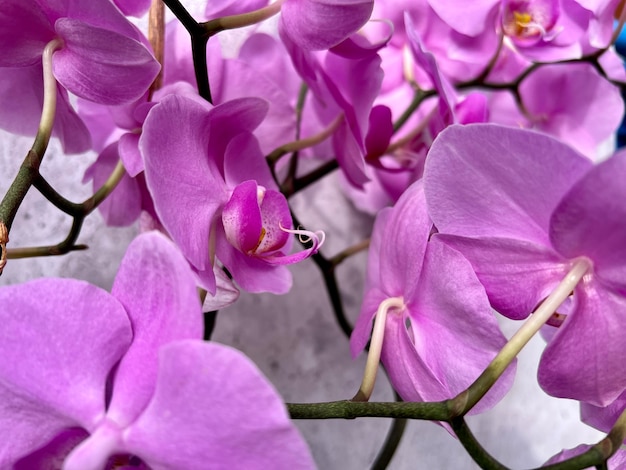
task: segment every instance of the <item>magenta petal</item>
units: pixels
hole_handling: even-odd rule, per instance
[[[5,467],[10,462],[44,445],[62,429],[80,426],[90,430],[104,414],[106,381],[111,370],[126,350],[131,339],[131,329],[126,313],[118,301],[106,292],[84,282],[66,279],[40,279],[24,284],[0,288],[1,319],[0,342],[0,433],[3,437],[0,455],[0,466]]]
[[[142,415],[126,431],[126,443],[128,450],[153,468],[209,469],[226,468],[266,469],[271,468],[306,469],[315,467],[305,443],[292,423],[278,394],[250,360],[237,351],[225,346],[197,341],[181,341],[162,348],[159,354],[159,371],[154,397]]]
[[[549,246],[548,232],[550,215],[567,190],[591,167],[592,163],[561,142],[547,136],[535,132],[489,124],[472,124],[465,126],[452,126],[443,131],[434,142],[428,155],[425,170],[425,190],[430,214],[439,231],[464,236],[482,236],[514,238]]]
[[[407,300],[413,298],[418,284],[429,235],[432,225],[429,218],[424,197],[423,185],[420,181],[412,185],[405,191],[392,210],[392,215],[388,220],[381,238],[380,261],[380,280],[382,289],[391,297],[402,296]]]
[[[140,17],[144,15],[148,10],[150,6],[150,0],[114,0],[114,2],[118,7],[125,15],[130,16]]]
[[[368,132],[365,138],[365,143],[367,154],[367,158],[376,158],[385,154],[389,145],[394,132],[393,128],[392,115],[391,111],[387,106],[379,105],[372,108],[369,118],[369,123]]]
[[[214,272],[217,286],[216,295],[207,294],[202,308],[204,312],[219,310],[233,304],[239,297],[240,293],[230,278],[226,274],[221,267],[215,267]]]
[[[21,459],[12,467],[15,470],[30,470],[34,469],[43,470],[55,470],[63,468],[63,463],[68,454],[78,445],[90,435],[86,431],[80,428],[71,428],[64,431],[59,434],[51,441],[41,448]]]
[[[181,339],[202,337],[203,323],[195,279],[187,262],[174,244],[159,232],[147,232],[137,237],[130,245],[123,259],[112,289],[112,295],[123,304],[131,320],[134,335],[130,348],[122,360],[116,372],[111,402],[108,411],[109,417],[123,427],[132,421],[145,407],[153,393],[157,370],[157,352],[162,345]]]
[[[500,313],[512,319],[522,319],[527,317],[538,305],[561,281],[569,270],[569,262],[557,254],[553,249],[519,240],[483,237],[474,239],[440,234],[434,236],[463,254],[471,264],[479,279],[484,286],[492,306]]]
[[[270,292],[276,294],[285,294],[290,290],[292,283],[292,277],[290,272],[285,266],[269,264],[261,258],[247,255],[239,251],[230,244],[227,239],[222,227],[219,227],[216,232],[216,252],[219,259],[233,276],[233,280],[243,289],[249,292],[257,293],[262,292]]]
[[[222,213],[222,221],[227,240],[242,253],[251,254],[257,249],[263,238],[264,234],[262,233],[263,225],[259,203],[259,197],[257,193],[257,185],[255,181],[245,181],[237,186],[233,191],[230,198],[223,208]]]
[[[287,35],[300,47],[306,50],[317,50],[328,49],[336,45],[361,28],[370,17],[374,4],[373,0],[287,0],[281,7],[281,26]]]
[[[97,207],[102,216],[108,226],[129,226],[139,218],[142,209],[140,189],[136,179],[131,178],[128,174],[124,174],[122,178],[111,194]],[[118,143],[112,143],[101,152],[96,161],[85,173],[85,180],[92,180],[94,191],[97,191],[107,180],[115,168],[119,161],[118,148]]]
[[[367,290],[361,306],[360,313],[351,335],[350,340],[350,349],[352,357],[355,358],[361,353],[370,339],[373,325],[373,320],[379,306],[388,296],[383,292],[376,288]]]
[[[224,161],[224,174],[226,183],[229,188],[233,188],[240,183],[247,180],[255,180],[257,184],[268,189],[277,190],[278,188],[256,138],[249,132],[242,131],[241,133],[230,140],[225,150]]]
[[[539,68],[528,76],[520,85],[520,93],[526,109],[529,113],[535,128],[557,137],[592,158],[596,155],[598,146],[611,137],[619,126],[624,112],[624,105],[620,97],[620,90],[600,75],[591,64],[579,63],[577,64],[556,64]]]
[[[225,165],[224,160],[224,156],[227,152],[227,148],[231,143],[234,138],[243,133],[251,133],[262,123],[268,112],[268,104],[264,99],[250,97],[248,98],[238,98],[219,105],[215,107],[210,111],[209,118],[210,131],[208,148],[210,157],[217,164],[218,168],[223,169]],[[253,146],[248,140],[244,145]],[[255,168],[259,165],[256,163]]]
[[[0,67],[20,67],[41,64],[42,53],[46,44],[54,38],[54,32],[48,18],[36,1],[22,0],[3,0],[0,10],[0,48],[3,52],[0,56]]]
[[[543,353],[538,372],[539,385],[550,395],[582,401],[598,406],[606,406],[615,400],[626,388],[626,363],[623,359],[624,331],[626,331],[626,298],[609,290],[600,282],[592,280],[584,280],[582,285],[577,287],[574,294],[576,302],[573,312],[569,315]]]
[[[145,46],[135,40],[111,31],[91,26],[79,21],[67,18],[63,18],[56,21],[55,28],[64,41],[64,47],[55,53],[53,60],[54,75],[63,86],[76,95],[99,103],[113,105],[129,102],[140,97],[148,88],[158,73],[160,66]]]
[[[430,401],[451,398],[465,389],[480,375],[506,342],[491,309],[483,288],[476,278],[468,262],[457,252],[436,240],[429,243],[419,284],[419,290],[411,300],[405,299],[410,320],[410,331],[404,334],[404,343],[412,336],[412,345],[420,359],[414,365],[385,361],[387,369],[416,367],[412,382],[419,397],[423,400]],[[515,369],[514,365],[509,367],[505,373],[472,411],[481,412],[494,406],[506,393],[512,384]],[[384,348],[399,347],[386,339]],[[406,330],[404,318],[396,327]],[[413,399],[408,389],[404,398],[408,400]],[[417,371],[423,368],[425,375],[421,378]],[[406,354],[409,345],[403,346]]]
[[[484,33],[490,26],[487,22],[489,16],[492,11],[498,4],[499,0],[473,0],[472,2],[464,3],[461,9],[456,0],[428,0],[428,3],[442,20],[455,30],[467,36],[476,36]]]
[[[164,226],[193,266],[201,271],[207,271],[213,277],[209,254],[209,231],[218,208],[227,200],[226,189],[223,180],[207,156],[209,146],[208,109],[194,100],[177,96],[171,95],[166,97],[150,111],[144,125],[140,143],[140,149],[144,158],[146,181],[154,202],[157,213]],[[176,133],[169,132],[172,122],[184,122],[188,125],[179,127]],[[212,292],[215,288],[213,279]]]
[[[119,142],[119,155],[129,176],[135,177],[144,170],[144,165],[139,148],[139,143],[140,133],[129,132],[121,135]]]
[[[594,262],[594,273],[600,278],[626,290],[626,208],[623,203],[626,199],[626,152],[620,152],[592,169],[583,179],[570,190],[556,209],[551,219],[550,236],[555,248],[566,257],[587,256]]]
[[[581,420],[587,424],[595,428],[607,433],[610,431],[621,414],[626,408],[626,390],[614,401],[610,404],[604,407],[595,406],[588,403],[581,403]]]
[[[3,77],[0,81],[0,127],[10,132],[22,135],[32,136],[36,134],[41,115],[43,103],[43,69],[40,63],[29,67],[2,68],[0,73]],[[52,135],[59,138],[66,153],[81,153],[90,149],[91,145],[89,132],[84,123],[71,106],[66,90],[58,84],[57,103],[53,131]]]

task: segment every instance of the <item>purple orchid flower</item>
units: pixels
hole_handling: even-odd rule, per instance
[[[550,65],[542,67],[530,74],[521,84],[519,90],[525,108],[531,118],[531,127],[557,137],[591,158],[595,157],[598,147],[612,136],[619,126],[624,114],[624,104],[620,97],[620,90],[605,79],[588,63]]]
[[[548,323],[558,327],[542,356],[538,373],[539,383],[549,395],[574,399],[605,407],[626,390],[626,364],[621,360],[626,317],[626,223],[625,197],[626,154],[620,153],[594,167],[591,162],[564,144],[548,136],[525,130],[478,124],[450,127],[441,134],[431,148],[425,169],[425,189],[430,214],[440,234],[435,236],[459,251],[469,260],[486,290],[493,308],[513,319],[524,319],[555,287],[573,267],[582,263],[589,266],[584,277],[574,290],[571,305],[563,307]]]
[[[379,93],[383,73],[380,67],[381,60],[377,51],[386,44],[387,39],[376,44],[371,44],[363,37],[355,35],[325,53],[315,53],[302,49],[281,29],[281,37],[297,71],[312,92],[315,114],[321,127],[330,127],[337,125],[332,134],[332,150],[349,183],[360,188],[368,179],[365,169],[366,140],[374,100]],[[373,115],[375,121],[381,116]],[[390,114],[385,118],[390,121]]]
[[[140,461],[143,468],[222,468],[242,465],[248,468],[313,468],[312,460],[304,442],[289,420],[279,396],[254,365],[239,352],[225,346],[202,341],[202,316],[193,274],[177,248],[160,233],[142,234],[131,244],[118,272],[111,294],[82,281],[70,279],[41,279],[0,289],[2,308],[0,387],[0,467],[5,468],[59,468],[74,469],[112,468]]]
[[[159,71],[159,65],[144,45],[141,33],[107,0],[60,1],[52,3],[35,0],[5,0],[0,11],[0,46],[3,51],[0,61],[4,79],[9,79],[13,85],[0,88],[0,103],[5,104],[2,108],[0,123],[8,123],[9,129],[33,135],[40,117],[43,92],[43,75],[41,61],[44,48],[55,39],[60,43],[52,59],[53,74],[60,85],[56,116],[55,134],[61,138],[66,149],[70,151],[85,151],[89,141],[84,128],[71,108],[66,91],[92,101],[108,104],[119,104],[136,99],[146,91]]]
[[[243,289],[253,292],[286,293],[291,285],[291,276],[285,265],[297,262],[316,252],[323,242],[323,234],[294,230],[287,202],[278,189],[256,139],[251,133],[263,119],[267,111],[267,102],[257,98],[241,98],[214,107],[179,96],[168,96],[151,110],[145,122],[139,145],[144,156],[146,179],[160,220],[202,279],[204,288],[215,294],[214,258],[222,262]],[[289,255],[292,239],[287,233],[296,233],[309,238],[313,246],[295,255]],[[176,133],[170,132],[172,123],[181,123]]]
[[[484,290],[475,275],[471,266],[459,253],[437,240],[428,241],[432,226],[426,207],[422,182],[418,181],[409,187],[393,208],[382,209],[376,220],[370,246],[366,284],[366,293],[358,320],[350,340],[351,351],[354,358],[367,345],[374,318],[376,329],[384,321],[384,338],[381,357],[393,386],[403,399],[409,401],[437,401],[452,398],[467,388],[482,372],[506,342],[499,328]],[[512,384],[515,368],[513,364],[471,412],[481,412],[491,407],[504,396]],[[371,353],[375,342],[372,337]]]

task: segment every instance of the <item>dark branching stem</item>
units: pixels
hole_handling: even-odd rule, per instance
[[[339,167],[336,159],[332,159],[313,170],[309,173],[302,176],[293,178],[289,177],[286,180],[281,186],[281,192],[288,198],[311,185],[334,171]]]
[[[485,470],[509,470],[508,467],[504,466],[489,454],[479,443],[471,432],[463,417],[459,417],[452,420],[450,423],[455,433],[467,452],[480,467]]]
[[[322,274],[325,283],[326,289],[330,299],[335,318],[339,326],[348,339],[352,333],[353,327],[345,315],[341,296],[335,274],[335,266],[319,252],[311,257],[320,270]]]
[[[28,191],[39,174],[39,169],[43,157],[43,153],[39,154],[32,148],[28,153],[18,171],[18,173],[13,182],[7,191],[0,205],[0,221],[4,223],[9,232],[18,210],[22,202]]]
[[[163,0],[163,2],[177,18],[190,34],[195,76],[199,95],[212,104],[212,97],[209,82],[206,55],[206,49],[209,38],[215,33],[210,33],[199,23],[193,18],[182,4],[177,0]]]
[[[73,218],[72,226],[69,233],[63,241],[55,245],[39,247],[26,247],[8,251],[8,258],[13,259],[40,256],[53,256],[65,254],[71,251],[81,250],[87,248],[85,245],[75,245],[76,241],[80,233],[85,218],[110,194],[124,174],[124,168],[120,161],[106,182],[90,197],[81,203],[75,203],[66,199],[55,190],[38,172],[32,177],[31,184],[48,200],[56,207]]]

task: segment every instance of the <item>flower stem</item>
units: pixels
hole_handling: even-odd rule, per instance
[[[42,56],[44,95],[42,111],[38,131],[32,146],[25,158],[14,180],[0,203],[0,227],[2,231],[2,236],[0,240],[0,275],[8,257],[6,246],[9,239],[8,235],[17,212],[26,194],[39,174],[39,168],[46,151],[52,131],[56,109],[57,83],[52,71],[52,55],[63,43],[58,39],[54,39],[45,46]]]
[[[257,10],[241,14],[216,18],[200,24],[209,36],[212,36],[218,32],[230,29],[235,29],[253,25],[263,21],[279,13],[284,0],[279,0],[277,1]]]
[[[576,260],[568,273],[557,287],[504,346],[485,370],[468,389],[462,392],[453,400],[459,408],[455,407],[459,417],[464,415],[484,396],[515,358],[520,351],[549,319],[569,296],[580,281],[592,266],[591,260],[583,257]]]
[[[52,56],[55,51],[60,48],[62,44],[60,39],[54,39],[45,46],[42,57],[43,73],[44,95],[42,111],[38,132],[33,145],[33,149],[38,155],[43,156],[47,148],[53,127],[56,110],[57,88],[57,83],[52,70]]]
[[[368,401],[371,396],[374,387],[384,339],[386,321],[386,317],[389,310],[393,308],[404,309],[404,301],[402,297],[392,297],[381,302],[375,315],[375,322],[371,338],[363,379],[360,387],[357,393],[352,399],[352,401]]]
[[[148,39],[153,50],[156,60],[161,64],[161,68],[157,76],[154,80],[150,88],[150,95],[151,95],[162,86],[163,69],[164,59],[165,23],[164,5],[162,0],[152,0],[149,11],[148,28]]]
[[[315,145],[324,141],[334,132],[344,119],[344,114],[340,113],[330,124],[319,133],[310,137],[305,138],[290,142],[279,147],[270,153],[266,158],[269,163],[273,165],[283,156],[288,153],[298,151]]]

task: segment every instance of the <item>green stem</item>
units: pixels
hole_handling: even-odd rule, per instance
[[[199,25],[204,29],[206,35],[210,37],[222,31],[232,29],[236,29],[257,24],[279,13],[284,0],[277,1],[257,10],[241,14],[212,19]]]
[[[450,418],[450,412],[446,402],[421,403],[413,402],[370,402],[337,401],[322,403],[287,403],[287,408],[292,419],[335,419],[339,418],[350,419],[364,417],[393,418],[401,418],[440,421],[445,421]]]
[[[56,111],[57,85],[52,69],[52,57],[55,51],[63,45],[59,39],[54,39],[45,46],[42,56],[42,60],[44,97],[39,127],[33,144],[22,163],[15,178],[0,203],[0,274],[1,274],[8,258],[6,246],[9,240],[9,233],[18,210],[23,200],[39,173],[39,169],[47,148],[54,124],[54,119]]]
[[[571,293],[578,283],[591,267],[591,261],[586,258],[579,258],[573,264],[569,272],[557,287],[504,346],[485,370],[468,389],[453,399],[458,404],[458,416],[462,416],[475,406],[478,401],[484,396],[515,358],[521,350],[557,310],[557,309]]]

